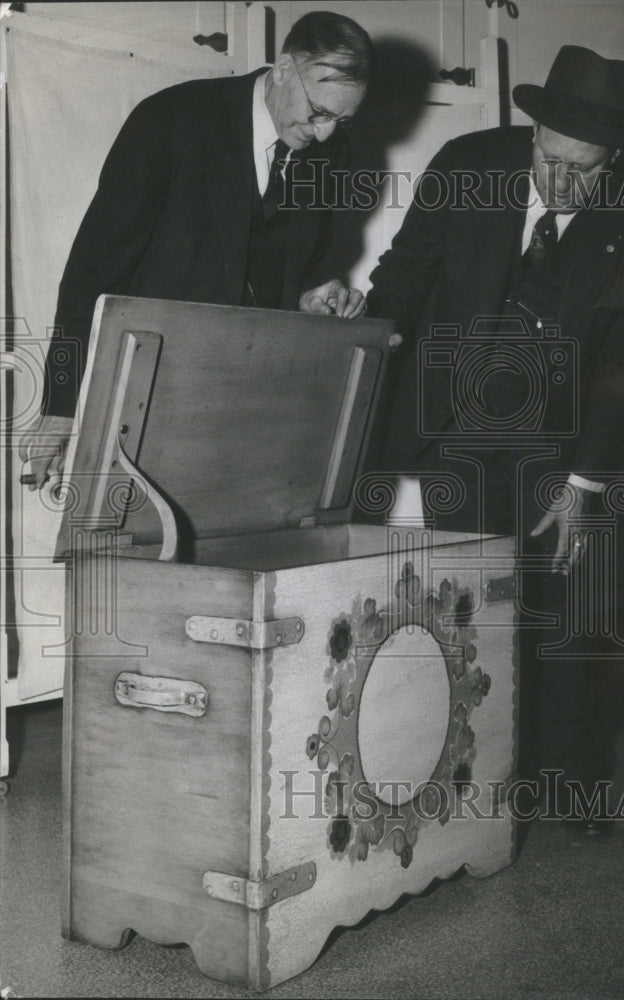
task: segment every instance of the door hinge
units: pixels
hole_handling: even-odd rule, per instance
[[[452,81],[455,85],[464,86],[475,87],[475,68],[456,67],[451,70],[441,69],[438,74],[442,79]]]
[[[201,34],[193,35],[193,41],[200,46],[208,46],[218,53],[228,53],[228,34],[221,32],[214,32],[208,36]]]
[[[232,645],[259,650],[300,643],[305,630],[303,619],[296,617],[263,622],[207,616],[194,615],[186,620],[186,634],[196,642]]]
[[[489,603],[493,603],[514,598],[516,594],[516,574],[513,573],[508,576],[490,579],[485,586],[485,600]]]
[[[207,871],[203,874],[202,885],[207,894],[213,898],[242,905],[253,911],[257,912],[309,889],[314,885],[316,878],[316,866],[314,862],[308,862],[279,873],[263,881],[255,881],[215,871]]]

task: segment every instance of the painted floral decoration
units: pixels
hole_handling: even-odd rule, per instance
[[[404,830],[400,829],[396,829],[393,836],[392,844],[394,853],[400,858],[401,866],[405,868],[409,867],[413,858],[413,847],[408,843]]]
[[[406,562],[402,570],[400,578],[395,587],[395,595],[399,602],[405,602],[409,604],[413,607],[420,603],[421,597],[421,586],[420,579],[414,572],[413,564],[410,562]]]
[[[343,815],[339,815],[332,822],[330,834],[330,842],[333,849],[336,853],[343,853],[348,845],[351,835],[351,825],[347,817]]]
[[[331,657],[338,663],[346,659],[352,644],[352,634],[350,626],[344,618],[334,626],[333,634],[330,638]]]
[[[413,849],[410,845],[406,845],[400,855],[401,865],[404,868],[408,868],[411,863],[413,859]]]
[[[318,752],[320,744],[319,733],[315,733],[308,737],[306,748],[306,753],[310,759],[314,759]]]
[[[482,671],[481,667],[477,666],[474,670],[471,677],[472,697],[475,706],[479,706],[482,702],[483,697],[487,695],[490,689],[491,684],[491,680],[490,676]]]
[[[385,827],[385,817],[380,811],[373,819],[363,821],[357,824],[354,850],[355,859],[363,861],[367,859],[369,850],[369,846],[375,846],[379,845],[384,835]]]
[[[466,704],[460,700],[454,711],[454,717],[458,724],[454,743],[449,746],[449,754],[452,772],[452,781],[460,786],[472,780],[472,765],[476,755],[475,736],[473,729],[468,723],[468,709]]]
[[[346,718],[350,715],[355,706],[355,700],[353,692],[351,692],[350,687],[355,675],[355,664],[351,663],[344,666],[337,667],[333,673],[332,685],[327,692],[326,698],[329,709],[332,711],[340,707],[341,714]]]
[[[363,610],[363,619],[361,625],[361,630],[365,639],[367,637],[378,643],[384,640],[387,636],[388,623],[387,616],[385,617],[377,611],[376,600],[369,598],[364,601]]]
[[[305,751],[311,760],[316,757],[319,769],[328,772],[325,791],[325,807],[330,818],[327,843],[334,859],[348,858],[352,864],[369,859],[370,852],[391,849],[404,869],[411,865],[422,827],[436,821],[447,823],[453,794],[461,794],[461,785],[470,781],[477,751],[474,731],[468,721],[473,710],[481,704],[491,685],[490,677],[478,666],[477,631],[472,622],[474,603],[473,594],[454,580],[443,579],[437,590],[425,592],[411,562],[405,562],[394,586],[390,608],[379,610],[374,598],[355,598],[350,614],[342,613],[332,622],[328,637],[328,662],[323,675],[327,686],[326,698],[329,714],[321,717],[317,731],[308,737]],[[435,637],[442,651],[451,688],[451,711],[445,748],[431,780],[411,799],[396,809],[376,797],[374,788],[367,784],[359,757],[356,710],[369,669],[387,637],[407,626],[421,626]],[[363,794],[369,810],[362,808]]]

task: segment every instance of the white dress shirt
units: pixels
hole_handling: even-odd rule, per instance
[[[254,159],[258,186],[261,197],[265,194],[268,185],[270,169],[273,162],[276,143],[279,137],[265,101],[265,90],[267,73],[257,77],[254,85],[252,109]],[[290,158],[290,149],[286,161]]]

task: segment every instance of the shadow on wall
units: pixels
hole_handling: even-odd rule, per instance
[[[324,269],[329,277],[338,276],[345,281],[351,269],[361,257],[363,249],[363,230],[372,209],[358,206],[368,202],[377,203],[380,211],[383,181],[379,179],[389,162],[388,152],[393,146],[406,140],[414,130],[422,116],[430,83],[437,80],[437,69],[429,53],[422,47],[393,36],[375,41],[375,79],[349,133],[351,148],[351,178],[347,178],[339,203],[354,209],[335,212],[332,244]],[[362,176],[367,193],[354,189],[353,176]]]

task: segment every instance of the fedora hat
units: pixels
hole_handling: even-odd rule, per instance
[[[596,145],[619,148],[624,146],[624,61],[606,59],[589,49],[578,46],[567,45],[562,47],[556,57],[543,87],[530,84],[520,84],[513,89],[513,97],[517,106],[539,123],[561,134]]]

